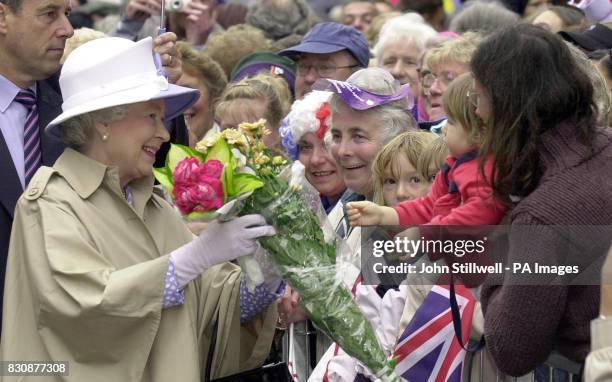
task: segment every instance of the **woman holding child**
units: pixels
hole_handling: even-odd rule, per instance
[[[548,234],[548,226],[609,226],[612,222],[612,181],[607,171],[612,165],[612,135],[609,130],[595,125],[597,114],[593,101],[593,88],[588,77],[575,63],[567,46],[555,35],[540,28],[528,25],[519,25],[496,33],[479,47],[471,61],[471,67],[475,77],[475,101],[478,113],[486,124],[480,154],[482,158],[491,156],[495,177],[491,180],[494,194],[506,199],[513,207],[510,217],[511,227],[529,225],[538,235],[537,240],[514,237],[510,230],[508,262],[528,261],[551,248],[564,248],[568,244],[564,238]],[[504,285],[484,287],[482,293],[487,347],[501,370],[515,376],[525,374],[543,362],[554,349],[575,362],[583,362],[590,346],[589,322],[598,315],[599,286]]]

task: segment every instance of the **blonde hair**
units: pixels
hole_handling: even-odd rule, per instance
[[[473,85],[474,79],[472,74],[469,72],[461,75],[452,81],[444,93],[442,97],[443,106],[448,118],[448,121],[454,125],[460,124],[467,134],[473,144],[480,145],[483,123],[476,113],[476,107],[472,105],[468,98],[468,93],[473,91]]]
[[[436,135],[432,133],[424,131],[410,131],[400,134],[394,138],[382,148],[376,156],[373,162],[372,167],[374,190],[373,201],[378,204],[384,204],[383,191],[383,185],[386,175],[390,172],[394,178],[400,178],[397,172],[398,166],[396,165],[399,155],[404,155],[416,170],[420,158],[426,147],[436,139]]]
[[[268,128],[278,129],[282,118],[288,113],[290,106],[290,92],[286,83],[283,79],[260,73],[253,77],[248,77],[243,79],[237,83],[229,84],[222,94],[215,111],[217,119],[232,112],[231,102],[239,99],[256,100],[261,100],[266,102],[266,111],[265,116]],[[251,110],[247,110],[252,115],[256,114]],[[239,106],[243,108],[246,106]]]
[[[60,61],[63,64],[69,55],[77,48],[87,42],[97,39],[107,37],[105,33],[89,28],[84,27],[74,30],[73,36],[66,40],[64,51]]]
[[[219,64],[226,74],[227,78],[230,78],[233,69],[243,58],[253,53],[267,51],[271,50],[271,43],[266,38],[263,31],[250,25],[244,24],[239,24],[231,27],[225,31],[212,34],[208,39],[206,43],[206,51],[209,56]]]
[[[426,66],[431,70],[438,67],[442,63],[452,62],[462,64],[468,66],[473,54],[482,40],[482,36],[480,34],[473,32],[466,32],[461,36],[443,41],[441,44],[428,51],[426,57]]]
[[[423,149],[422,153],[417,162],[416,170],[420,177],[428,181],[431,177],[436,175],[442,167],[449,154],[448,152],[448,148],[442,136],[439,136],[432,141]]]

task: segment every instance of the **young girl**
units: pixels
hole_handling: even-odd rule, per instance
[[[475,113],[475,106],[471,101],[473,81],[471,74],[465,73],[453,81],[443,96],[444,109],[448,117],[444,138],[450,154],[435,180],[429,193],[424,197],[414,200],[403,201],[393,208],[377,205],[369,201],[347,203],[347,213],[352,226],[379,225],[494,225],[500,222],[505,212],[505,207],[499,200],[495,199],[488,181],[483,176],[476,159],[482,125],[481,121]],[[490,160],[485,160],[483,173],[490,177],[492,164]]]
[[[373,168],[374,199],[389,206],[397,205],[398,199],[404,200],[417,198],[427,194],[431,185],[429,178],[438,171],[446,155],[445,147],[435,134],[421,131],[411,131],[399,135],[388,143],[373,160]],[[427,291],[421,291],[424,287],[412,292],[406,284],[393,289],[389,285],[381,286],[359,284],[356,288],[355,300],[371,323],[386,354],[392,354],[396,345],[398,329],[406,303],[406,296],[416,295],[412,300],[422,300]],[[324,365],[326,380],[330,382],[359,381],[367,380],[362,375],[355,377],[359,373],[369,373],[358,361],[345,353],[339,347],[332,358]],[[323,378],[315,373],[309,381],[319,381]],[[410,190],[406,192],[401,189],[404,182]],[[422,174],[418,172],[419,168],[426,169]],[[443,156],[441,161],[437,160],[442,152]]]
[[[428,182],[427,194],[429,192],[437,174],[444,164],[446,159],[449,155],[447,147],[443,136],[437,136],[436,139],[429,143],[424,149],[417,162],[417,173],[424,179]]]
[[[372,168],[374,189],[373,202],[383,205],[393,206],[404,200],[411,200],[419,198],[427,194],[431,185],[426,178],[420,178],[417,169],[417,164],[424,148],[436,139],[436,134],[422,131],[410,131],[399,135],[389,142],[375,157]]]

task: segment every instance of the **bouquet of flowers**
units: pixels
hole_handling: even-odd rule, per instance
[[[164,168],[154,169],[154,176],[166,189],[183,215],[188,219],[207,219],[231,215],[236,216],[254,213],[262,214],[276,230],[276,236],[259,238],[260,244],[268,253],[280,276],[301,294],[303,305],[311,320],[350,355],[356,358],[384,381],[398,380],[393,371],[393,364],[386,357],[376,338],[373,328],[353,300],[349,292],[336,277],[336,245],[334,241],[326,242],[320,221],[304,199],[298,179],[290,181],[279,175],[288,162],[281,156],[274,156],[265,148],[261,139],[266,134],[265,121],[261,120],[254,124],[244,123],[237,128],[210,134],[197,144],[196,149],[175,145],[171,147]],[[253,272],[252,267],[247,267],[245,273]]]

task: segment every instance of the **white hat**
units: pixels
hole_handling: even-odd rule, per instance
[[[47,125],[47,130],[77,115],[116,106],[160,99],[164,99],[166,104],[166,119],[173,119],[197,101],[199,94],[197,90],[169,84],[166,78],[158,74],[152,54],[152,38],[148,37],[137,42],[115,37],[108,37],[90,41],[77,48],[69,55],[62,68],[59,82],[63,98],[62,113]]]

